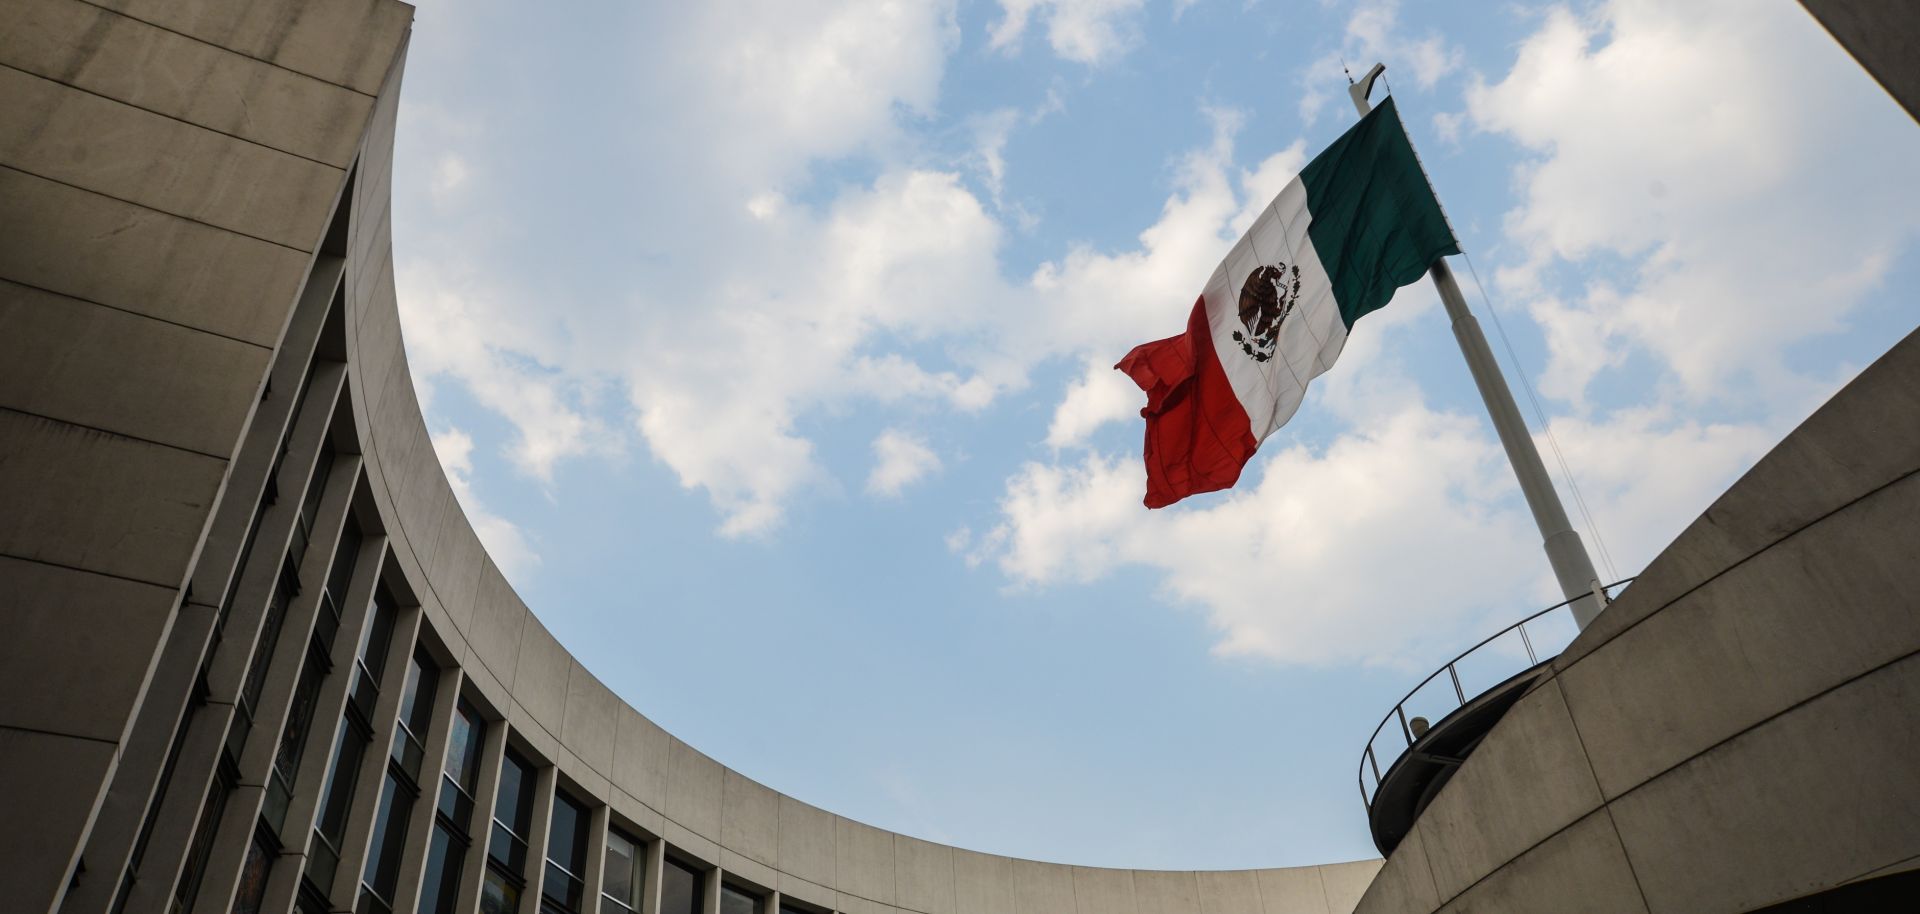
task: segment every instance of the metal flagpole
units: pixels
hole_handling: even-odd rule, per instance
[[[1454,333],[1541,534],[1543,546],[1564,596],[1571,602],[1575,622],[1582,630],[1605,608],[1605,591],[1579,535],[1573,528],[1491,350],[1445,259],[1436,259],[1429,273],[1452,323]],[[1373,84],[1384,71],[1384,64],[1376,64],[1363,78],[1349,87],[1350,96],[1358,113],[1363,117],[1372,110],[1368,98]]]

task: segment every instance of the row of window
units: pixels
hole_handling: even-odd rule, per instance
[[[230,909],[233,914],[259,914],[272,868],[282,857],[281,839],[311,733],[331,733],[296,903],[302,914],[326,913],[347,839],[348,817],[375,731],[376,708],[400,610],[385,587],[376,587],[347,675],[347,700],[336,724],[316,720],[320,693],[333,671],[334,640],[344,623],[347,590],[364,543],[360,530],[349,516],[325,571],[312,625],[298,658],[287,716],[275,742],[264,795]],[[465,861],[476,835],[474,818],[488,720],[464,700],[455,699],[446,754],[437,778],[422,772],[441,671],[417,643],[408,655],[392,740],[387,747],[367,852],[355,895],[354,914],[391,914],[396,910],[454,914]],[[479,906],[480,914],[514,914],[520,910],[531,863],[543,867],[537,909],[544,914],[580,914],[585,909],[587,857],[591,846],[592,808],[557,789],[551,800],[544,860],[528,861],[536,808],[538,770],[510,747],[502,753],[493,808],[477,836],[485,840]],[[205,798],[172,896],[172,912],[191,910],[222,819],[291,606],[301,590],[299,570],[317,528],[319,501],[338,457],[324,443],[304,491],[247,663],[214,783]],[[647,886],[645,841],[611,825],[605,832],[600,910],[639,913]],[[313,373],[309,370],[282,436],[263,498],[246,531],[236,568],[217,614],[216,638],[224,626],[268,507],[278,499],[277,477]],[[429,784],[436,793],[419,896],[410,903],[395,896],[413,808]],[[663,849],[659,914],[700,914],[706,873]],[[718,886],[720,914],[803,914],[790,904],[767,912],[764,898],[741,886],[724,881]],[[206,657],[195,701],[179,724],[161,780],[162,795],[194,710],[206,703]],[[117,897],[124,905],[151,823],[151,809]]]

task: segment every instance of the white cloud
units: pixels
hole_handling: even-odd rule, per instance
[[[1096,65],[1115,59],[1136,46],[1141,39],[1137,17],[1145,0],[1000,0],[1003,16],[990,30],[990,47],[1008,52],[1016,48],[1036,13],[1045,17],[1048,45],[1058,57],[1081,64]]]
[[[430,189],[436,198],[444,201],[460,190],[472,176],[471,165],[462,157],[453,153],[447,153],[440,158],[435,169]]]
[[[1785,368],[1786,351],[1802,341],[1843,329],[1851,309],[1920,226],[1920,188],[1882,179],[1920,157],[1911,126],[1885,116],[1883,99],[1863,91],[1858,70],[1800,10],[1725,0],[1685,4],[1616,0],[1585,17],[1557,7],[1521,46],[1514,68],[1496,83],[1478,82],[1468,93],[1469,111],[1477,128],[1510,136],[1535,155],[1518,174],[1522,201],[1508,216],[1507,230],[1527,255],[1499,275],[1508,293],[1533,297],[1532,313],[1547,331],[1552,359],[1543,389],[1577,403],[1601,373],[1622,366],[1627,351],[1650,351],[1688,399],[1779,399],[1806,381]],[[1555,265],[1596,259],[1623,264],[1558,297],[1545,288]]]
[[[1497,447],[1480,435],[1475,421],[1412,406],[1378,417],[1318,451],[1295,445],[1256,459],[1236,491],[1179,509],[1149,513],[1139,505],[1145,477],[1136,457],[1093,454],[1067,465],[1029,464],[1009,482],[1000,524],[986,539],[983,549],[1010,578],[1032,585],[1095,580],[1125,563],[1159,571],[1163,595],[1177,603],[1198,607],[1219,634],[1218,652],[1289,663],[1397,662],[1483,612],[1512,610],[1543,599],[1544,564],[1519,512],[1494,508],[1508,479]]]
[[[991,315],[982,305],[1005,297],[995,278],[1000,229],[952,173],[911,171],[884,175],[873,186],[847,193],[824,215],[788,210],[769,215],[752,247],[767,256],[735,264],[719,286],[702,291],[701,320],[685,321],[676,311],[656,311],[622,370],[641,434],[685,486],[704,488],[724,515],[722,531],[732,536],[765,533],[780,523],[787,501],[823,476],[810,442],[795,430],[797,417],[835,402],[914,399],[978,410],[1002,383],[984,374],[990,366],[932,370],[896,352],[874,352],[878,337],[925,339],[964,337]]]
[[[519,469],[543,481],[551,481],[554,466],[562,459],[595,451],[608,452],[616,447],[613,433],[581,407],[584,392],[578,380],[562,371],[568,349],[564,331],[538,319],[543,316],[508,307],[471,283],[444,273],[427,261],[412,261],[397,270],[399,310],[415,383],[423,388],[422,403],[430,402],[431,385],[440,377],[451,377],[465,385],[474,396],[509,420],[518,432],[508,454]]]
[[[540,563],[540,557],[532,548],[523,532],[513,523],[489,510],[474,492],[471,484],[473,440],[469,434],[458,428],[450,427],[429,437],[446,474],[451,487],[467,518],[488,553],[510,579],[524,580]]]
[[[1104,358],[1088,361],[1080,378],[1072,383],[1057,407],[1047,433],[1046,444],[1057,449],[1081,444],[1098,428],[1110,422],[1138,415],[1141,405],[1141,394],[1138,388]]]
[[[886,429],[872,441],[875,464],[867,479],[866,488],[869,494],[891,498],[898,497],[910,485],[941,469],[942,461],[922,437],[896,429]]]

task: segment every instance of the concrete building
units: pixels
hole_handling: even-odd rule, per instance
[[[1657,561],[1496,725],[1386,860],[1252,871],[1174,872],[1062,866],[937,845],[842,818],[754,783],[664,732],[577,664],[515,594],[477,539],[434,455],[406,365],[395,304],[388,207],[395,115],[412,10],[394,0],[9,0],[0,46],[0,606],[0,897],[17,912],[576,912],[698,914],[1345,914],[1350,911],[1746,911],[1805,896],[1895,887],[1920,860],[1920,614],[1903,574],[1920,554],[1920,340],[1905,340],[1765,459]]]

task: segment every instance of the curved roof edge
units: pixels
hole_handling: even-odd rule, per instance
[[[1348,914],[1382,863],[1378,859],[1300,867],[1211,871],[1132,870],[1040,862],[950,847],[863,824],[788,797],[735,772],[676,738],[627,704],[572,656],[525,605],[483,547],[435,456],[404,354],[393,275],[389,197],[399,88],[407,49],[403,40],[386,77],[362,144],[353,194],[345,287],[350,396],[370,491],[387,530],[395,560],[433,632],[454,655],[474,693],[493,707],[526,744],[582,791],[606,803],[617,817],[732,875],[812,904],[840,910],[897,910],[934,914],[1081,911],[1192,912],[1196,914]]]

